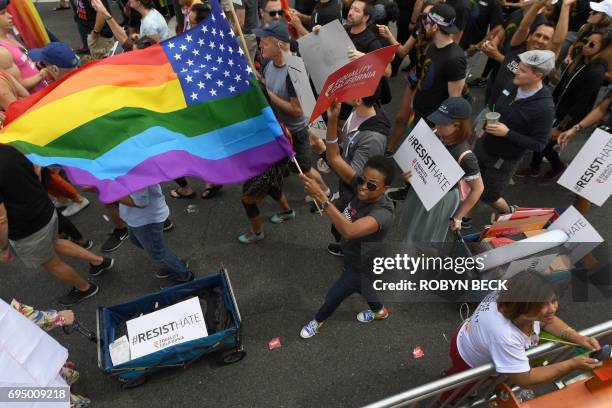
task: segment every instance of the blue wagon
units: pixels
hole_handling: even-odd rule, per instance
[[[99,307],[97,311],[97,333],[98,367],[108,375],[116,377],[122,384],[122,388],[132,388],[144,383],[149,375],[168,367],[186,367],[207,353],[216,352],[224,364],[239,362],[245,355],[241,339],[241,317],[231,283],[227,272],[222,266],[220,272],[163,290],[132,301],[109,307]],[[199,293],[207,288],[221,288],[222,298],[230,320],[229,326],[206,337],[173,346],[113,367],[108,347],[119,335],[119,327],[126,321],[136,317],[176,303]]]

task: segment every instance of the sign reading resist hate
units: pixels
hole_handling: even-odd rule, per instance
[[[612,193],[612,134],[597,128],[559,179],[558,183],[585,198],[598,206],[602,206]]]
[[[464,172],[457,162],[438,138],[428,126],[425,121],[421,119],[397,151],[393,157],[403,172],[412,171],[410,183],[426,209],[428,211],[459,181]]]
[[[164,349],[168,347],[204,337],[208,335],[200,303],[197,296],[187,300],[146,315],[127,321],[127,326],[131,358],[135,359]]]

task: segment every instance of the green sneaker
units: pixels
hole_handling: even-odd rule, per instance
[[[251,231],[248,232],[238,237],[238,239],[241,243],[246,244],[252,244],[262,240],[265,238],[264,232],[262,231],[258,233],[255,233]]]
[[[296,216],[296,214],[294,210],[289,210],[291,211],[274,214],[271,218],[271,222],[275,224],[279,224],[284,222],[290,220],[294,219]]]

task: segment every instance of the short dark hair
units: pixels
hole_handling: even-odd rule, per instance
[[[361,97],[362,101],[366,106],[371,107],[373,106],[380,100],[381,96],[381,85],[379,82],[379,84],[375,91],[372,95],[365,97]]]
[[[134,48],[139,49],[144,49],[149,47],[157,43],[157,41],[153,38],[149,36],[143,36],[134,41]]]
[[[523,315],[535,315],[549,302],[558,297],[554,285],[538,273],[531,271],[523,271],[518,273],[508,280],[506,285],[507,290],[501,291],[497,299],[497,306],[500,313],[509,320],[514,320]]]
[[[210,4],[207,0],[206,2],[193,4],[191,7],[191,12],[194,16],[194,20],[196,24],[198,24],[207,18],[210,13],[212,9]]]
[[[153,0],[139,0],[142,5],[147,9],[151,9],[155,8],[155,4]]]
[[[368,167],[372,169],[376,170],[383,174],[384,178],[385,185],[390,185],[393,181],[395,174],[395,167],[393,163],[390,158],[386,158],[383,156],[373,156],[365,163],[364,168]]]
[[[551,27],[554,31],[555,27],[554,23],[548,20],[546,20],[541,22],[540,22],[531,26],[530,34],[534,33],[540,26],[544,26]]]

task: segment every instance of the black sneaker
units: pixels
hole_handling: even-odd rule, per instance
[[[462,224],[461,228],[464,229],[471,229],[472,227],[472,218],[468,218],[464,217],[462,219],[461,225]]]
[[[92,240],[87,240],[86,242],[82,244],[77,244],[79,245],[85,249],[91,249],[93,247],[94,243]]]
[[[74,287],[65,295],[61,297],[58,301],[63,306],[71,306],[80,302],[83,300],[93,296],[97,294],[99,290],[99,286],[93,283],[90,283],[90,288],[85,291],[80,291]]]
[[[108,239],[104,243],[100,249],[104,252],[111,252],[117,249],[121,245],[124,240],[128,238],[128,229],[127,228],[120,230],[121,229],[116,229],[110,234]]]
[[[160,269],[162,270],[158,270],[155,274],[155,277],[159,279],[165,279],[171,276],[171,274],[168,270],[164,269]]]
[[[104,272],[111,269],[113,267],[114,263],[114,259],[112,258],[103,258],[103,260],[101,264],[96,266],[90,264],[90,267],[89,272],[90,276],[98,276]]]
[[[195,277],[192,271],[190,270],[188,270],[188,274],[187,278],[183,279],[176,279],[176,281],[180,283],[184,283],[188,282],[193,281]]]
[[[406,199],[408,192],[410,188],[410,185],[407,185],[407,186],[401,189],[387,193],[387,195],[391,200],[396,202],[400,201],[404,201]]]
[[[174,225],[171,219],[169,218],[168,218],[164,221],[163,230],[164,232],[168,231],[174,228]]]
[[[175,279],[171,282],[163,285],[160,285],[160,289],[162,290],[173,287],[177,285],[178,285],[189,282],[194,280],[195,276],[194,276],[193,272],[189,271],[189,276],[185,279],[183,280]]]
[[[467,82],[468,86],[473,87],[483,87],[487,85],[487,79],[478,77]]]
[[[327,248],[329,253],[335,256],[343,257],[344,255],[341,247],[340,244],[336,243],[330,243]]]

